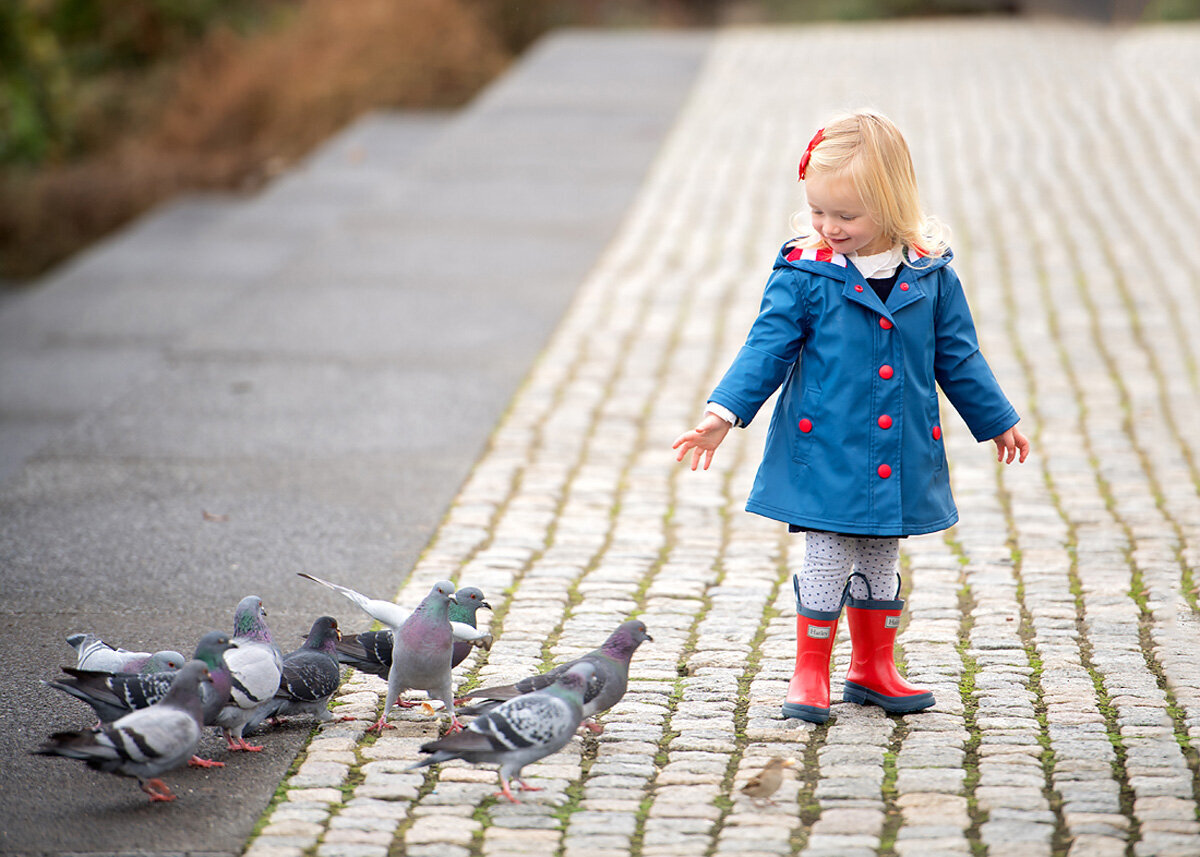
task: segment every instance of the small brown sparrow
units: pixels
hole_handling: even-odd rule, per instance
[[[775,803],[770,798],[779,788],[782,783],[783,769],[796,765],[794,760],[776,756],[771,758],[765,767],[759,772],[751,777],[741,788],[741,792],[751,798],[756,806]]]

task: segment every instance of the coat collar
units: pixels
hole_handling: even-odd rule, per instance
[[[947,265],[954,255],[948,249],[942,257],[919,257],[909,247],[907,263],[899,269],[897,279],[886,303],[879,300],[878,296],[847,257],[827,249],[794,247],[789,241],[781,250],[776,266],[788,266],[843,282],[842,295],[847,299],[860,304],[892,320],[891,315],[902,308],[926,297],[927,284],[921,282],[927,275]]]

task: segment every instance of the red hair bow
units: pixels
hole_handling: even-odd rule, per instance
[[[799,180],[805,180],[807,169],[809,165],[813,151],[823,140],[823,134],[824,128],[818,130],[810,142],[799,163]]]

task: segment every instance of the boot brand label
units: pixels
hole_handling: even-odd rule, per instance
[[[831,630],[832,629],[828,627],[812,626],[810,625],[807,630],[807,637],[815,639],[829,639]]]
[[[890,629],[898,628],[900,624],[900,616],[889,616],[885,618],[885,628]]]

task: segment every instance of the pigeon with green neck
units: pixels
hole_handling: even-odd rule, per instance
[[[394,638],[390,629],[344,635],[337,645],[338,660],[360,671],[386,678],[391,667]],[[480,607],[491,609],[481,590],[475,587],[462,587],[455,592],[449,605],[449,616],[452,624],[459,623],[477,628],[476,612]],[[453,647],[452,666],[458,666],[476,645],[490,648],[491,634],[480,640],[471,642],[456,639]],[[400,700],[395,702],[402,707],[410,707],[415,704]]]
[[[266,620],[266,612],[259,597],[251,595],[241,600],[235,612],[233,642],[238,644],[224,655],[232,677],[231,700],[217,714],[217,725],[221,727],[230,751],[261,751],[261,746],[251,745],[244,739],[244,729],[258,709],[270,703],[279,688],[282,672],[282,655],[275,645]]]
[[[380,733],[386,728],[396,728],[387,722],[394,702],[406,689],[424,690],[432,697],[442,701],[449,716],[451,733],[463,728],[456,715],[453,694],[451,664],[454,636],[449,617],[449,603],[455,589],[450,581],[440,581],[401,624],[393,628],[392,664],[389,670],[387,694],[382,715],[369,731]]]

